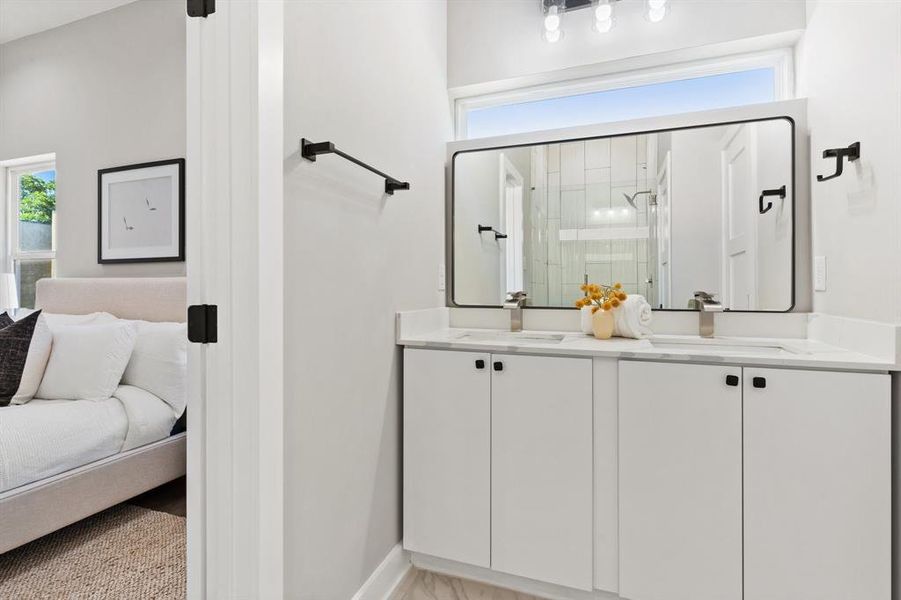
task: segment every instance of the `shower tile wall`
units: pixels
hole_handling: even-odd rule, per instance
[[[530,226],[527,243],[532,267],[529,274],[529,296],[533,305],[569,306],[582,294],[579,289],[586,274],[592,283],[621,282],[627,292],[647,295],[648,263],[648,238],[634,239],[634,228],[648,227],[647,195],[636,197],[637,211],[628,204],[624,195],[654,188],[656,166],[648,163],[648,139],[645,135],[540,146],[532,149],[532,192],[530,200]],[[604,230],[609,239],[576,240],[577,232],[592,229]]]

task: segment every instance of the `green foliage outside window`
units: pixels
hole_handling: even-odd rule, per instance
[[[20,201],[19,220],[21,221],[50,224],[52,219],[52,214],[55,210],[56,196],[56,181],[48,181],[27,173],[20,178]]]

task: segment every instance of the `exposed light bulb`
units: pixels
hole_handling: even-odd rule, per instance
[[[653,9],[648,10],[648,17],[649,21],[655,23],[659,22],[663,20],[666,14],[666,9],[665,8]]]
[[[546,14],[544,21],[545,31],[555,31],[559,29],[561,21],[558,11],[557,5],[553,5],[548,8],[547,16]]]
[[[546,30],[544,34],[544,39],[550,43],[554,43],[560,40],[561,36],[561,31],[558,29],[554,30]]]
[[[603,21],[610,20],[612,16],[613,12],[612,6],[608,3],[601,3],[596,7],[595,11],[596,21]]]
[[[648,8],[651,10],[658,10],[664,8],[668,0],[648,0]]]
[[[555,31],[559,29],[560,23],[560,17],[555,14],[550,14],[545,17],[544,23],[546,31]]]

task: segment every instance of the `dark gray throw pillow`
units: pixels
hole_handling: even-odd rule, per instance
[[[12,398],[17,392],[25,366],[31,341],[37,321],[41,311],[36,311],[26,317],[10,324],[0,330],[0,407],[8,406]],[[5,312],[3,316],[9,317]]]

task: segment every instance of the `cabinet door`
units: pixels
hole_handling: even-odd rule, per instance
[[[591,359],[494,355],[492,377],[492,569],[556,584],[587,590],[592,589],[592,363]]]
[[[745,600],[848,599],[889,600],[891,579],[891,434],[890,379],[888,375],[749,368],[745,369],[744,394]]]
[[[483,567],[490,567],[490,355],[455,351],[405,349],[404,354],[404,490],[404,547],[410,550]]]
[[[742,600],[742,543],[741,406],[740,367],[621,361],[619,368],[620,595],[631,600]]]

